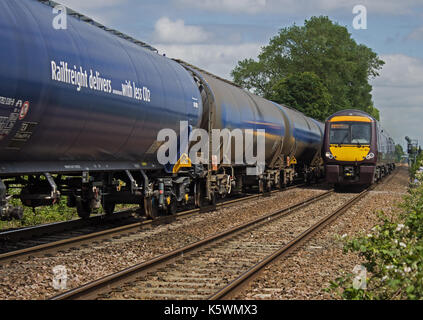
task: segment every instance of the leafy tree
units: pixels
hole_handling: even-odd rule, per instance
[[[405,154],[403,149],[401,145],[400,144],[396,144],[395,149],[395,156],[396,162],[400,162],[402,158],[403,155]]]
[[[365,107],[363,111],[367,112],[369,114],[375,118],[375,119],[380,120],[380,113],[378,109],[372,106],[370,106],[366,109]],[[357,107],[356,109],[358,109]]]
[[[288,84],[282,85],[283,81],[294,81],[286,79],[295,74],[313,73],[319,78],[331,97],[330,107],[325,111],[325,117],[337,111],[350,108],[364,110],[379,119],[379,113],[373,105],[371,93],[372,88],[368,80],[379,75],[379,71],[384,63],[372,50],[364,45],[357,44],[346,28],[334,23],[327,17],[320,16],[307,19],[303,27],[295,25],[280,30],[279,34],[272,38],[267,46],[263,47],[257,61],[252,59],[241,60],[231,73],[233,78],[234,82],[258,94],[268,98],[275,97],[299,97],[300,99],[294,103],[293,107],[300,105],[303,94],[282,92],[278,94],[274,90],[279,87],[283,90],[288,89]],[[322,113],[306,107],[307,115]],[[322,90],[321,86],[317,86],[315,95],[319,96]],[[292,86],[297,90],[299,86]],[[316,108],[321,106],[316,104]],[[292,99],[288,102],[293,103]]]
[[[280,80],[271,88],[268,98],[274,101],[282,104],[286,104],[308,115],[313,118],[324,121],[331,106],[331,96],[320,78],[316,74],[309,72],[305,72],[303,73],[297,73],[288,75],[287,77]]]

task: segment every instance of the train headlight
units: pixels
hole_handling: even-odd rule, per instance
[[[330,153],[332,152],[326,152],[326,154],[325,154],[327,158],[332,159],[330,160],[334,159],[334,156]]]
[[[366,157],[367,160],[373,159],[375,155],[373,154],[375,153],[369,153]]]

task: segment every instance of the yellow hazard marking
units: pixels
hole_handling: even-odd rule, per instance
[[[370,150],[370,146],[368,145],[364,145],[360,146],[356,145],[342,145],[340,146],[335,144],[331,144],[330,147],[330,151],[335,158],[335,160],[342,161],[363,161],[366,157],[368,154]]]
[[[191,167],[192,165],[192,164],[191,160],[185,152],[176,163],[173,168],[173,173],[177,173],[180,169],[180,168],[187,167]]]
[[[126,183],[124,181],[120,180],[118,180],[119,183],[117,187],[117,191],[120,192],[122,188],[122,187],[126,186]]]
[[[289,164],[289,166],[293,164],[297,164],[297,161],[295,157],[294,156],[290,159]]]
[[[353,122],[372,122],[372,119],[369,118],[364,116],[335,116],[329,121],[332,122],[344,122],[348,121]]]

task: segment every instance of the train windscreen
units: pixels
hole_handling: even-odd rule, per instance
[[[351,123],[332,123],[330,129],[330,144],[348,144],[369,145],[371,140],[371,127],[369,123],[349,122]]]

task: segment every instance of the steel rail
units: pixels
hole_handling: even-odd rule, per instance
[[[136,210],[133,209],[127,209],[116,212],[112,215],[98,215],[85,219],[78,218],[72,220],[55,222],[34,226],[19,228],[11,230],[0,231],[0,241],[4,242],[11,241],[15,242],[29,240],[33,238],[59,232],[70,231],[77,228],[87,227],[104,222],[113,222],[113,221],[128,217]]]
[[[207,211],[207,206],[205,209],[200,208],[183,211],[171,216],[165,216],[152,220],[146,220],[126,225],[86,234],[66,239],[51,242],[0,254],[0,263],[16,258],[46,251],[57,248],[65,247],[89,240],[112,235],[117,233],[128,232],[132,230],[140,228],[141,226],[167,223],[178,218],[187,217],[194,214]],[[265,196],[265,194],[255,194],[230,200],[216,204],[216,207],[224,207],[241,202]],[[269,193],[277,193],[305,186],[303,184],[291,186],[280,190],[274,190]],[[209,211],[213,210],[215,208],[211,207]]]
[[[248,270],[239,277],[213,295],[209,297],[209,300],[213,300],[228,299],[232,297],[256,277],[257,277],[261,270],[277,259],[288,256],[289,254],[297,249],[311,238],[317,233],[329,225],[339,217],[371,191],[382,183],[387,183],[391,181],[398,171],[386,178],[377,183],[372,185],[358,194],[358,195],[346,202],[344,205],[322,219],[285,245]]]
[[[276,216],[283,217],[297,210],[332,194],[333,190],[308,199],[291,207],[277,211],[254,220],[235,227],[223,232],[157,257],[109,275],[58,295],[51,298],[52,300],[75,299],[90,299],[99,297],[99,295],[105,292],[110,292],[114,288],[124,283],[130,283],[130,279],[137,281],[141,275],[145,275],[172,263],[182,256],[187,253],[192,254],[202,251],[206,247],[212,244],[218,244],[237,236],[241,232],[254,225]],[[298,248],[302,244],[315,234],[328,225],[382,182],[387,179],[383,179],[377,184],[373,185],[345,203],[342,207],[336,210],[322,219],[316,224],[295,238],[286,245],[267,257],[248,271],[215,294],[209,297],[211,299],[220,299],[228,296],[230,292],[234,292],[235,288],[240,288],[242,284],[247,283],[246,279],[249,279],[266,265],[283,254],[287,254]]]
[[[257,224],[275,216],[281,215],[283,216],[288,215],[303,207],[307,206],[332,194],[334,190],[330,190],[318,195],[308,198],[301,202],[289,207],[260,217],[204,239],[149,260],[132,266],[120,271],[109,275],[76,288],[52,297],[51,300],[80,299],[85,299],[95,297],[104,290],[106,290],[130,277],[168,263],[173,259],[177,258],[184,254],[196,251],[208,245],[232,236],[255,224]]]

